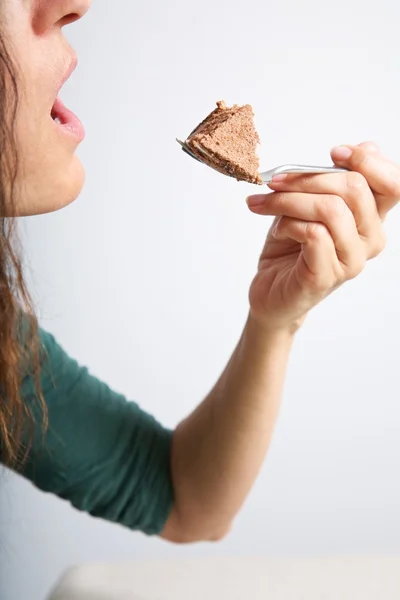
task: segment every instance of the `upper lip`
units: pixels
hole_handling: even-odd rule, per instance
[[[61,80],[57,89],[57,96],[63,86],[70,77],[77,67],[78,65],[78,59],[76,54],[73,54],[70,60]]]

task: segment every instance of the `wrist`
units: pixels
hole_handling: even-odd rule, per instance
[[[250,328],[257,331],[261,335],[272,337],[279,339],[293,339],[303,324],[307,315],[291,321],[284,321],[280,319],[270,319],[265,316],[261,318],[254,314],[252,310],[250,310],[247,323]]]
[[[268,323],[264,320],[257,319],[250,311],[245,328],[245,336],[251,344],[270,347],[272,345],[275,347],[286,347],[290,349],[300,325],[294,324],[289,324],[285,325],[278,323]]]

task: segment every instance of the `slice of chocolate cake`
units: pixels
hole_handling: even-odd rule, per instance
[[[258,184],[263,183],[259,174],[259,160],[256,153],[257,145],[260,141],[255,128],[253,111],[250,105],[227,107],[225,103],[221,101],[217,103],[217,107],[190,135],[186,141],[186,145],[192,154],[206,164],[224,174],[243,181]]]

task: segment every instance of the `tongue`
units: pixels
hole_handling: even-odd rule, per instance
[[[69,110],[65,106],[61,100],[57,98],[53,106],[51,114],[53,120],[57,120],[60,124],[64,125],[68,123],[70,119],[71,114]]]

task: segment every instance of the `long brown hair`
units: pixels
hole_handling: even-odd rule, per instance
[[[31,415],[21,395],[21,387],[25,377],[34,377],[38,397],[44,408],[39,379],[39,346],[38,327],[29,293],[26,287],[17,236],[15,219],[2,216],[9,213],[13,205],[14,195],[18,173],[18,156],[15,129],[19,103],[17,70],[8,50],[4,35],[0,35],[0,462],[7,466],[18,467],[26,458],[29,447],[29,426],[32,422]]]

